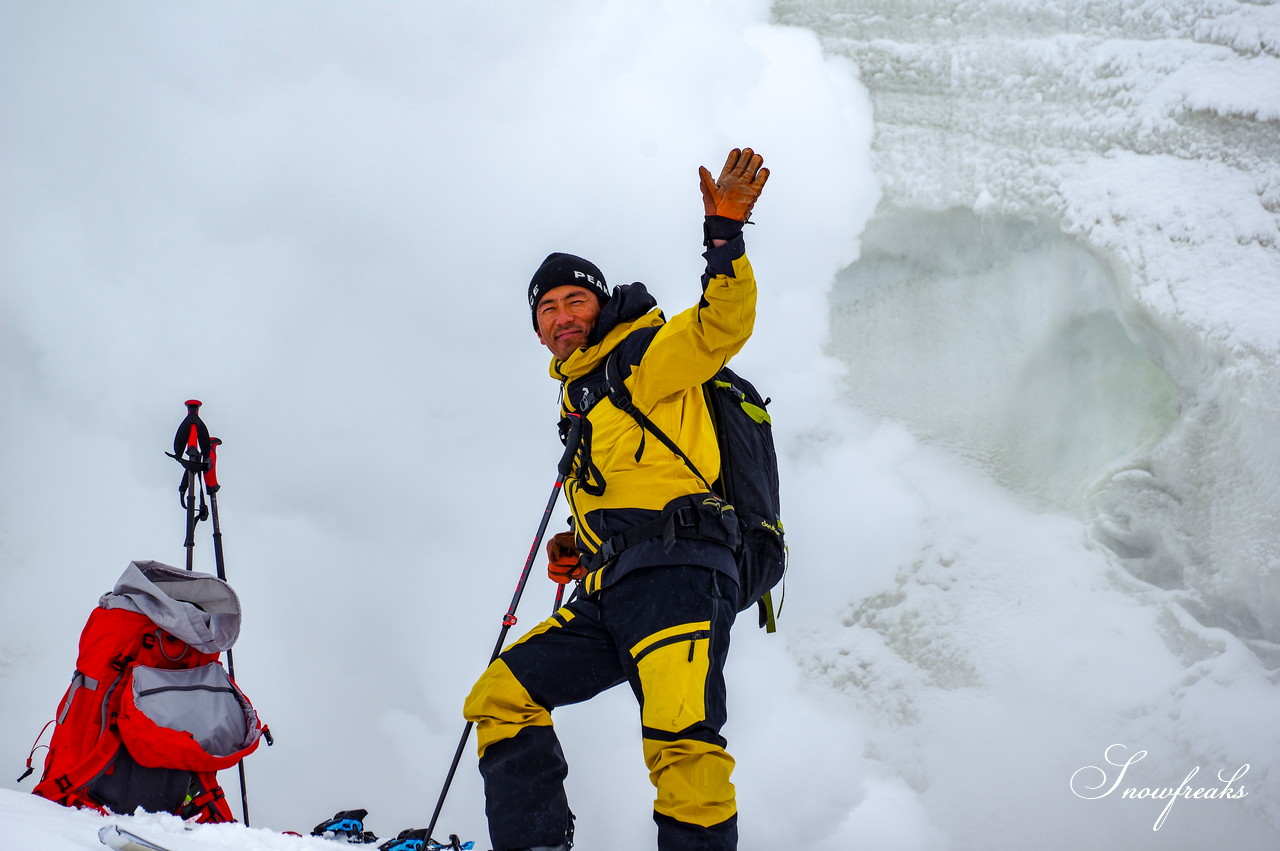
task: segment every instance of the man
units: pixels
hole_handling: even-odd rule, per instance
[[[743,347],[753,328],[757,290],[740,232],[770,173],[749,147],[731,150],[718,180],[699,168],[705,211],[706,268],[700,302],[667,322],[642,283],[609,289],[598,267],[580,257],[558,253],[548,256],[529,282],[529,302],[538,339],[552,353],[551,375],[562,382],[562,414],[581,418],[581,440],[565,489],[573,517],[573,531],[558,534],[548,543],[551,579],[580,582],[570,602],[501,654],[474,686],[463,711],[476,725],[491,838],[496,851],[555,851],[572,845],[572,817],[563,786],[567,768],[549,713],[558,706],[584,701],[626,680],[640,702],[644,755],[656,793],[654,812],[660,851],[719,851],[737,846],[737,810],[730,775],[734,765],[719,731],[727,716],[723,669],[736,610],[736,524],[729,506],[707,489],[719,474],[719,451],[701,385]],[[607,396],[605,368],[622,377],[633,404],[688,457],[680,457]]]

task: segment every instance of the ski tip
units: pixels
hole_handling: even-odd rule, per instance
[[[101,828],[98,832],[99,841],[104,845],[114,848],[118,848],[117,842],[120,838],[120,834],[116,825],[108,825]]]
[[[101,828],[98,832],[99,839],[102,844],[117,851],[171,851],[166,846],[155,843],[120,827],[116,823]]]

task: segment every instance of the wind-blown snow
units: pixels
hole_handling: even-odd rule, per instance
[[[230,576],[247,610],[236,673],[279,741],[247,762],[254,827],[181,828],[171,817],[123,819],[191,847],[323,847],[274,832],[308,829],[337,810],[365,806],[379,835],[425,826],[461,729],[460,703],[491,647],[554,475],[554,393],[521,296],[530,271],[552,249],[592,256],[613,284],[645,279],[670,313],[692,302],[701,261],[696,165],[717,166],[727,146],[753,144],[774,171],[747,242],[762,287],[758,332],[735,364],[775,400],[793,568],[779,637],[739,626],[728,674],[744,849],[1274,848],[1280,836],[1280,742],[1271,732],[1280,702],[1280,535],[1280,284],[1280,6],[1232,1],[822,0],[579,3],[546,4],[8,4],[1,8],[0,305],[0,572],[0,742],[16,773],[67,682],[84,616],[132,558],[182,562],[177,465],[163,457],[188,397],[198,397],[222,446],[220,503]],[[654,844],[633,699],[624,689],[558,712],[582,848],[643,849]],[[1,848],[93,849],[102,818],[42,802],[0,779]],[[1089,791],[1137,751],[1123,787],[1218,787],[1246,764],[1241,798],[1177,799],[1154,831],[1166,802]],[[487,848],[479,783],[469,749],[439,825]],[[534,577],[520,615],[524,627],[551,606],[552,591]],[[197,566],[213,570],[205,528]]]

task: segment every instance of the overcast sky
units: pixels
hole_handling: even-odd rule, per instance
[[[261,817],[288,827],[367,800],[351,800],[351,786],[370,789],[407,824],[433,798],[459,729],[458,706],[492,643],[554,476],[556,397],[524,303],[528,276],[550,250],[592,257],[613,285],[644,279],[671,314],[695,301],[701,265],[699,164],[717,170],[730,146],[754,145],[774,172],[748,238],[762,287],[759,331],[741,361],[772,384],[787,383],[796,408],[828,400],[824,295],[878,197],[869,167],[870,109],[850,64],[822,56],[812,32],[769,26],[766,2],[344,3],[4,2],[0,4],[0,460],[1,665],[31,696],[1,709],[6,753],[24,752],[63,689],[82,619],[132,558],[183,563],[178,465],[164,457],[189,397],[203,400],[206,423],[220,439],[220,502],[229,576],[247,609],[236,672],[281,739],[255,771],[265,790],[294,789],[259,805]],[[525,624],[551,605],[547,582],[533,582]],[[644,770],[629,740],[622,756],[644,801]],[[207,530],[202,528],[196,566],[213,571]],[[477,805],[474,773],[466,770],[458,795]],[[314,716],[316,698],[345,723]]]

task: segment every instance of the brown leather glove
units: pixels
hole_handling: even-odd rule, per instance
[[[750,148],[735,149],[729,153],[719,178],[713,182],[709,171],[704,167],[699,166],[699,176],[706,214],[724,217],[744,222],[748,220],[753,206],[760,194],[769,176],[769,170],[762,167],[763,159]]]
[[[584,578],[588,571],[580,563],[580,557],[573,532],[566,531],[556,534],[549,540],[546,548],[549,560],[548,577],[561,585]]]

